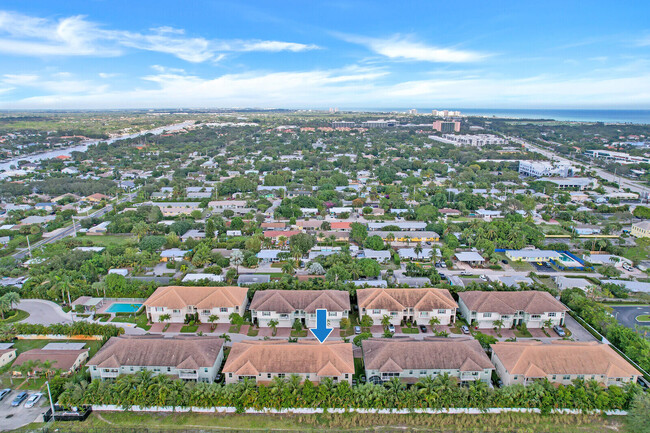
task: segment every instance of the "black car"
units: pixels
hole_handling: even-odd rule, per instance
[[[426,333],[427,331],[427,329],[425,325],[420,325],[419,328],[422,333]]]
[[[501,264],[508,264],[508,261],[504,259],[500,261],[503,263]]]

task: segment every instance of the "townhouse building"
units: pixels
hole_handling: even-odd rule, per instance
[[[384,316],[389,316],[391,325],[399,325],[402,321],[416,323],[420,325],[428,325],[432,317],[437,317],[442,325],[447,325],[455,322],[455,317],[458,306],[447,289],[425,288],[395,289],[381,288],[357,289],[358,308],[360,316],[367,315],[372,318],[375,325],[380,325]]]
[[[151,322],[159,322],[162,317],[170,317],[163,321],[173,323],[184,323],[187,315],[197,315],[200,322],[207,323],[210,315],[216,315],[219,319],[213,323],[230,323],[229,316],[233,313],[243,315],[247,305],[247,288],[234,286],[207,287],[179,286],[167,286],[158,288],[144,303],[147,316]]]

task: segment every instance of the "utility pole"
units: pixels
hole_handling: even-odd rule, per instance
[[[54,418],[55,411],[52,399],[49,383],[49,381],[46,381],[46,385],[47,387],[49,400],[52,413],[52,421],[56,420]]]
[[[30,234],[26,235],[28,246],[28,250],[30,258],[31,260],[32,256],[31,247],[29,239],[29,235]]]

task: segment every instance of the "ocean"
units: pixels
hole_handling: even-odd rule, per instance
[[[561,121],[573,121],[594,122],[617,123],[650,124],[650,110],[621,110],[587,109],[503,109],[481,108],[463,108],[439,107],[438,110],[447,109],[460,112],[465,115],[496,117],[504,117],[530,119],[551,119]],[[363,111],[382,111],[389,112],[394,111],[405,112],[409,108],[403,108],[399,109],[364,109]],[[417,108],[418,113],[431,113],[432,108]]]

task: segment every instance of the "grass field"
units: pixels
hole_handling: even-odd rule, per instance
[[[640,322],[650,322],[650,315],[646,314],[645,315],[641,315],[636,317],[636,321],[637,320]]]
[[[3,323],[14,323],[25,319],[29,317],[29,313],[25,311],[17,309],[13,309],[12,312],[5,314],[5,319],[0,319],[0,324]]]
[[[320,431],[333,432],[359,432],[363,431],[384,432],[392,431],[409,432],[503,432],[592,433],[616,432],[625,433],[629,431],[622,417],[605,417],[594,415],[535,415],[531,414],[471,415],[389,415],[331,414],[309,415],[248,415],[244,414],[230,415],[198,414],[152,414],[93,412],[87,420],[81,423],[55,423],[49,427],[55,432],[57,428],[75,432],[100,432],[103,426],[107,433],[113,429],[126,428],[140,429],[144,432],[143,426],[158,431],[169,431],[180,430],[203,431],[232,429],[240,431],[266,431],[273,430],[279,433],[288,432]]]
[[[132,236],[105,235],[103,236],[87,236],[83,238],[86,239],[92,240],[93,246],[105,246],[103,247],[125,245],[132,241],[132,242],[136,242],[136,237]]]

